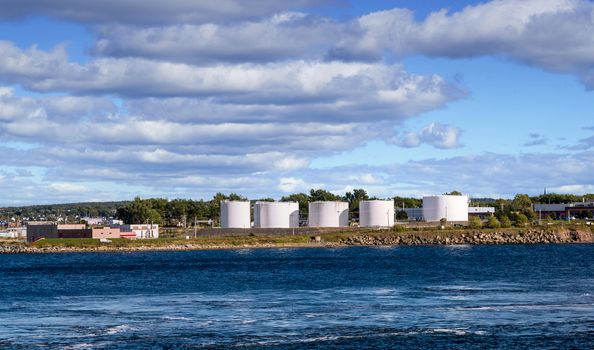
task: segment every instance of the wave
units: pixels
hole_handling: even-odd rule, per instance
[[[108,328],[104,331],[105,336],[106,335],[113,335],[122,333],[127,332],[134,329],[130,326],[125,324],[116,326]]]

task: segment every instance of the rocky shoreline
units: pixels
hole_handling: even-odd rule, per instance
[[[529,230],[504,231],[484,232],[479,230],[456,234],[451,234],[446,231],[442,234],[427,235],[422,233],[418,234],[409,232],[398,235],[358,235],[350,236],[339,243],[350,246],[362,245],[367,246],[390,245],[468,245],[491,244],[538,244],[561,243],[590,243],[594,242],[594,235],[591,231],[571,230],[556,231],[536,230],[527,229]]]
[[[104,245],[100,246],[85,246],[75,247],[55,245],[49,246],[39,246],[31,245],[21,242],[0,242],[0,254],[33,253],[99,252],[167,251],[186,250],[209,250],[232,249],[261,248],[299,248],[357,246],[427,245],[470,245],[493,244],[541,244],[564,243],[594,243],[594,233],[589,230],[563,230],[553,231],[538,229],[517,229],[513,230],[489,231],[478,230],[461,232],[457,231],[419,232],[410,231],[397,233],[392,231],[383,231],[360,233],[348,233],[345,237],[334,240],[326,240],[324,236],[312,236],[309,243],[260,243],[236,245],[223,243],[214,245],[207,245],[194,242],[175,243],[158,245],[152,244],[143,245],[115,246]]]

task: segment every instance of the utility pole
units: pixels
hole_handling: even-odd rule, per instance
[[[194,239],[198,238],[197,237],[197,219],[195,215],[194,226]]]

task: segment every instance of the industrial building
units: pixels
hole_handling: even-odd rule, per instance
[[[484,219],[495,214],[495,207],[468,207],[468,217],[475,216],[480,217],[478,218]],[[401,208],[396,210],[403,211],[407,214],[407,221],[426,221],[423,214],[423,207],[419,208]]]
[[[551,204],[534,204],[534,211],[544,218],[549,217],[556,219],[560,219],[565,220],[573,217],[585,215],[590,217],[594,216],[594,202],[572,202],[574,203]]]
[[[26,238],[26,233],[27,231],[25,227],[11,227],[4,230],[0,231],[0,238]]]
[[[315,202],[310,202],[308,206],[308,227],[345,227],[349,226],[349,206],[348,202],[334,201],[319,201]]]
[[[119,226],[121,232],[121,236],[125,236],[127,238],[150,239],[159,237],[159,224],[128,224]]]
[[[495,208],[493,207],[468,207],[468,213],[469,217],[472,216],[476,216],[482,219],[484,219],[495,214]]]
[[[290,228],[299,226],[299,206],[297,202],[256,202],[254,205],[254,227],[259,228]]]
[[[250,201],[220,201],[220,224],[221,228],[251,228],[250,211]]]
[[[468,197],[461,195],[437,195],[433,196],[423,196],[423,217],[426,222],[437,222],[444,218],[449,222],[464,222],[468,221]]]
[[[43,238],[92,238],[92,229],[88,228],[83,224],[58,224],[50,222],[29,222],[27,225],[27,241],[31,242]]]
[[[92,228],[92,238],[97,239],[121,238],[122,238],[120,228],[104,227],[94,227],[96,228]]]
[[[394,200],[368,200],[366,201],[360,201],[359,206],[359,227],[390,227],[394,225]]]

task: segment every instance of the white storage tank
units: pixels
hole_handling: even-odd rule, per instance
[[[349,207],[348,202],[334,201],[318,201],[318,202],[309,202],[308,226],[313,227],[347,227],[349,224]]]
[[[220,201],[220,224],[221,228],[251,228],[250,211],[250,201]]]
[[[256,202],[254,205],[254,227],[261,228],[284,228],[299,227],[299,206],[297,202]]]
[[[359,206],[359,227],[390,227],[394,225],[394,200],[369,200],[367,201],[360,201]]]
[[[437,195],[433,196],[427,196],[423,197],[423,216],[426,222],[436,222],[444,218],[449,222],[461,222],[468,221],[468,197],[460,195]]]

